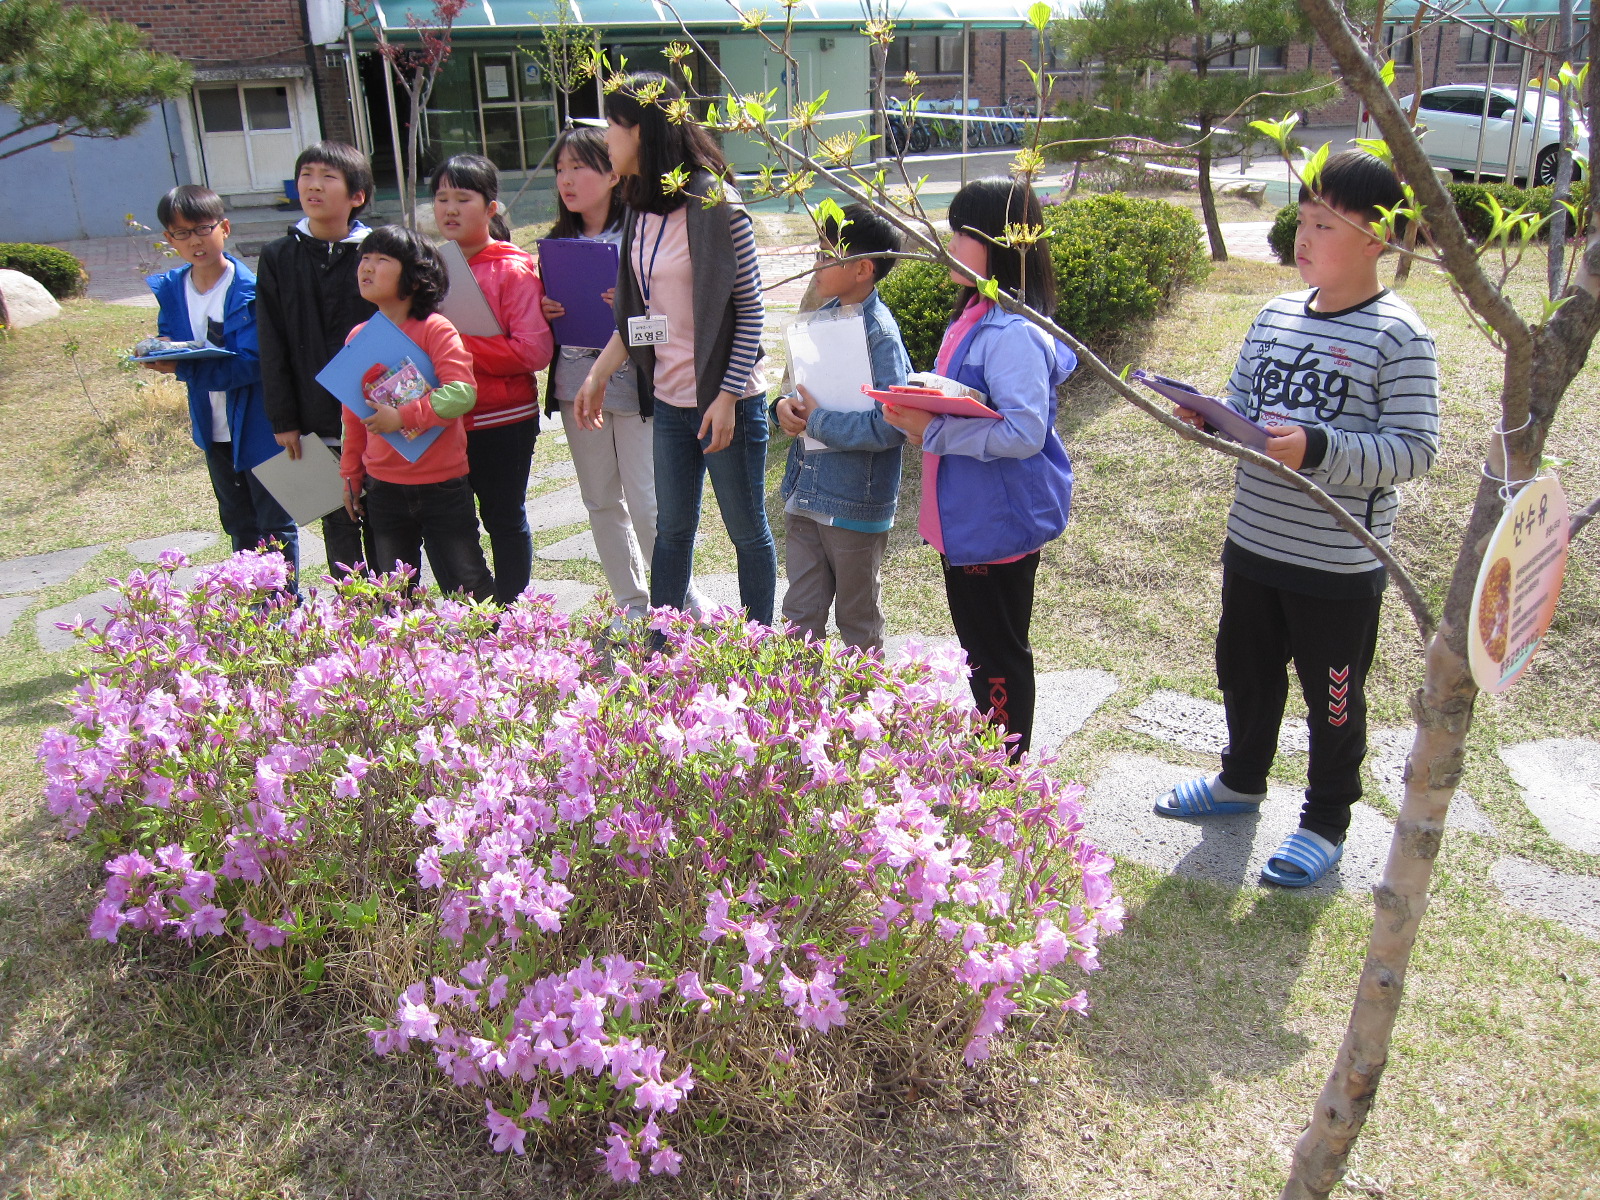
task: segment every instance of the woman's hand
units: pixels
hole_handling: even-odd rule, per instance
[[[603,427],[604,419],[602,407],[607,382],[602,378],[597,381],[595,369],[590,370],[574,399],[575,414],[580,428],[587,430],[598,430]]]
[[[933,414],[924,410],[902,405],[886,404],[884,408],[885,419],[890,425],[902,430],[912,444],[921,445],[926,431],[933,419]]]
[[[397,433],[402,431],[403,425],[399,409],[387,404],[378,404],[371,415],[363,420],[363,424],[369,432],[380,434]]]
[[[546,295],[541,300],[541,311],[547,321],[558,319],[565,316],[566,311],[563,305]]]
[[[614,307],[615,286],[607,289],[601,293],[601,297],[608,306]]]
[[[732,441],[734,432],[737,398],[731,392],[721,391],[707,409],[697,435],[700,440],[710,439],[703,451],[707,454],[716,453],[726,448]]]

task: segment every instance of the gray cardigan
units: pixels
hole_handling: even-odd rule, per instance
[[[730,225],[728,203],[738,202],[736,193],[724,183],[724,191],[734,199],[709,208],[692,198],[686,202],[686,222],[693,278],[695,362],[697,408],[705,411],[719,394],[730,362],[736,319],[732,295],[738,271]],[[647,312],[633,267],[632,252],[639,215],[630,209],[625,222],[614,308],[618,329],[626,346],[628,318]],[[654,347],[627,347],[640,382],[641,415],[650,416],[653,411]],[[697,171],[691,176],[689,190],[697,196],[710,194],[709,188],[719,182],[707,172]]]

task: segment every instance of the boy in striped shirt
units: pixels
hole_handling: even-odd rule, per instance
[[[1310,754],[1301,823],[1268,861],[1261,879],[1285,887],[1308,887],[1340,859],[1352,805],[1362,794],[1360,770],[1366,751],[1365,679],[1374,654],[1386,571],[1374,556],[1306,495],[1256,465],[1240,462],[1222,557],[1224,594],[1215,654],[1230,736],[1218,774],[1183,783],[1156,801],[1157,814],[1180,818],[1256,811],[1264,798],[1288,692],[1286,665],[1292,659],[1309,712]],[[1402,186],[1386,163],[1361,150],[1332,155],[1313,188],[1301,187],[1295,261],[1308,288],[1277,297],[1263,308],[1248,332],[1226,393],[1230,405],[1268,427],[1267,455],[1319,485],[1387,546],[1399,504],[1396,486],[1427,472],[1438,450],[1437,361],[1432,336],[1411,307],[1379,283],[1376,266],[1387,245],[1371,231],[1383,208],[1402,204]],[[1177,415],[1200,425],[1198,414],[1180,408]]]

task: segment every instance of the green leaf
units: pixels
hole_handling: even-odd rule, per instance
[[[842,228],[845,222],[845,216],[842,208],[834,198],[826,197],[812,211],[813,220],[817,223],[819,227],[831,221],[837,228]]]
[[[1386,141],[1380,138],[1355,138],[1355,142],[1358,147],[1378,158],[1388,165],[1393,167],[1393,154]]]
[[[1389,87],[1394,84],[1395,76],[1395,63],[1393,59],[1386,61],[1380,70],[1380,78],[1385,87]]]
[[[1118,375],[1120,381],[1127,383],[1131,372],[1133,368],[1131,363],[1127,363]]]
[[[995,279],[990,278],[981,281],[977,286],[978,292],[990,300],[998,302],[1000,289],[998,283]]]
[[[1027,16],[1030,25],[1036,30],[1043,33],[1054,16],[1054,12],[1051,5],[1041,2],[1037,2],[1030,6]]]
[[[1568,295],[1554,301],[1547,299],[1543,302],[1543,311],[1540,324],[1547,324],[1556,313],[1571,299],[1573,295]]]
[[[1315,189],[1320,173],[1330,154],[1331,143],[1325,143],[1309,157],[1301,173],[1302,179],[1306,186]]]

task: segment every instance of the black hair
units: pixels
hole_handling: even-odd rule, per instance
[[[576,126],[563,131],[559,136],[552,151],[551,160],[558,168],[561,155],[568,150],[585,165],[602,174],[613,171],[603,131],[594,127]],[[575,238],[584,236],[585,230],[582,218],[567,209],[557,189],[557,215],[548,236],[552,238]],[[611,190],[611,203],[605,227],[607,230],[621,227],[625,211],[620,184]]]
[[[357,216],[367,208],[373,198],[375,184],[372,169],[367,156],[354,146],[336,141],[322,141],[308,147],[301,152],[295,161],[294,172],[296,178],[307,164],[327,165],[342,174],[349,195],[361,194],[363,200],[352,208],[351,217]]]
[[[401,298],[409,300],[411,318],[422,319],[434,312],[448,289],[448,276],[442,259],[432,243],[418,233],[400,225],[385,225],[372,230],[360,243],[360,255],[382,255],[393,258],[401,263],[399,286]]]
[[[185,220],[191,225],[220,222],[225,219],[225,209],[221,197],[213,190],[202,185],[189,184],[176,187],[167,192],[157,203],[157,222],[163,229],[169,227],[175,217]]]
[[[1380,221],[1379,206],[1392,209],[1404,201],[1404,193],[1400,181],[1390,166],[1374,155],[1359,149],[1347,149],[1329,157],[1316,177],[1314,188],[1301,183],[1297,203],[1319,203],[1369,222]],[[1396,221],[1395,235],[1404,234],[1404,217]]]
[[[1056,306],[1056,284],[1053,266],[1046,244],[1041,241],[1019,248],[993,244],[1004,237],[1007,225],[1043,226],[1042,207],[1029,184],[1004,177],[991,177],[965,184],[953,197],[947,214],[951,230],[984,239],[988,253],[988,274],[1002,289],[1044,316],[1052,316]],[[974,287],[962,287],[952,313],[958,316],[977,293]]]
[[[640,131],[638,173],[622,179],[623,201],[637,211],[663,215],[683,207],[689,198],[683,191],[668,196],[662,188],[661,177],[677,167],[691,173],[701,169],[722,180],[731,177],[727,161],[708,131],[689,118],[679,123],[669,120],[666,107],[682,98],[682,89],[660,73],[646,71],[629,74],[605,98],[606,119]]]
[[[901,247],[899,235],[889,222],[866,205],[856,203],[844,207],[843,237],[837,219],[830,216],[822,225],[822,237],[830,245],[837,248],[841,245],[848,256],[899,251]],[[873,258],[874,283],[881,281],[897,261],[889,257]]]
[[[497,167],[488,159],[480,155],[462,154],[451,157],[435,170],[428,189],[436,194],[442,186],[450,186],[463,190],[476,192],[483,196],[487,205],[497,200],[499,191],[499,176]],[[491,238],[504,241],[511,241],[510,226],[501,213],[494,213],[489,220],[489,230]]]

